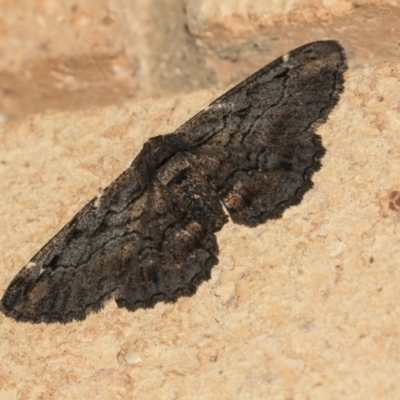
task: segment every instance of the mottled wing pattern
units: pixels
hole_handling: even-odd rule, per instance
[[[206,188],[207,192],[211,190],[202,177],[186,168],[185,175],[177,178],[177,172],[182,165],[179,155],[169,159],[149,183],[143,180],[146,171],[140,170],[135,163],[107,188],[102,195],[88,203],[63,229],[40,250],[12,281],[2,299],[3,312],[19,321],[46,322],[66,322],[83,319],[91,312],[99,310],[109,298],[114,297],[119,306],[134,310],[141,307],[152,307],[158,301],[172,302],[182,295],[192,295],[202,281],[210,278],[211,269],[217,262],[218,247],[213,231],[220,228],[227,220],[217,196],[202,192]],[[200,204],[190,204],[190,198],[196,198]]]
[[[11,282],[1,301],[2,312],[20,321],[41,322],[65,322],[84,319],[89,313],[100,309],[108,299],[114,298],[119,306],[131,310],[153,306],[159,301],[171,302],[183,295],[192,295],[202,281],[210,278],[211,269],[217,262],[218,249],[215,233],[228,221],[221,204],[226,207],[234,222],[254,226],[281,215],[284,209],[299,202],[304,194],[312,185],[311,175],[319,168],[324,149],[314,129],[326,120],[343,89],[343,73],[346,68],[344,51],[336,41],[312,43],[293,51],[264,68],[228,92],[186,123],[173,134],[156,137],[147,142],[130,167],[98,196],[86,205],[61,231],[42,248]]]
[[[184,295],[192,295],[202,281],[210,278],[212,266],[217,264],[218,247],[214,233],[228,221],[218,197],[201,174],[191,166],[178,152],[159,168],[147,192],[147,200],[140,221],[140,228],[137,233],[140,237],[136,245],[131,247],[131,257],[124,266],[124,271],[116,297],[117,304],[132,311],[138,308],[152,307],[159,301],[171,302]]]
[[[126,256],[126,243],[131,240],[133,244],[137,240],[135,228],[127,225],[130,205],[134,205],[131,220],[136,219],[143,211],[144,181],[133,169],[128,169],[107,188],[101,196],[92,200],[56,235],[40,250],[12,281],[2,299],[3,312],[17,320],[39,322],[43,321],[48,322],[58,321],[67,322],[73,319],[83,319],[89,312],[99,310],[105,301],[116,291],[122,269],[121,262]],[[126,205],[126,198],[131,202]]]
[[[316,128],[327,120],[329,114],[338,101],[344,82],[343,73],[347,67],[344,51],[337,41],[320,41],[303,46],[274,61],[225,94],[182,126],[177,132],[196,145],[190,153],[190,159],[202,172],[218,193],[234,222],[254,227],[270,218],[280,217],[285,209],[300,202],[305,192],[312,187],[311,175],[320,168],[320,160],[325,151],[319,136],[315,134]]]

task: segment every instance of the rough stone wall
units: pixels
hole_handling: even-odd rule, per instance
[[[369,67],[386,60],[395,60],[400,56],[399,33],[400,8],[391,1],[350,1],[346,0],[326,1],[208,0],[101,0],[95,1],[21,0],[17,2],[0,0],[0,51],[0,114],[2,120],[21,118],[25,115],[51,109],[77,110],[94,106],[122,103],[127,100],[214,87],[222,89],[242,79],[275,58],[302,44],[316,40],[336,38],[346,47],[351,67]]]
[[[20,269],[77,211],[128,166],[148,137],[170,132],[226,90],[228,86],[290,49],[312,40],[332,38],[340,40],[348,52],[350,68],[346,76],[346,90],[327,123],[318,130],[327,149],[322,169],[314,176],[315,188],[308,192],[301,204],[285,212],[283,218],[252,229],[228,223],[218,235],[220,258],[210,281],[203,283],[195,296],[133,313],[118,309],[112,301],[104,310],[82,322],[65,325],[34,325],[17,323],[0,315],[0,399],[23,399],[398,399],[400,388],[400,200],[400,67],[398,18],[400,10],[393,2],[245,1],[188,1],[184,3],[170,0],[137,1],[59,2],[51,0],[11,2],[4,0],[0,2],[0,90],[1,123],[0,132],[0,295]]]

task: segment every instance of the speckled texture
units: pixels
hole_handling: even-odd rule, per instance
[[[218,235],[221,256],[209,282],[205,282],[194,297],[181,299],[174,305],[158,304],[153,310],[139,310],[132,314],[110,303],[102,312],[90,316],[83,322],[66,325],[23,325],[0,315],[0,357],[0,397],[6,399],[145,398],[168,399],[292,399],[363,399],[367,398],[396,399],[400,390],[399,268],[400,254],[400,213],[390,208],[392,192],[400,190],[400,90],[400,64],[386,62],[374,69],[354,70],[346,74],[346,89],[327,123],[318,130],[328,151],[323,160],[323,168],[314,176],[315,188],[307,193],[300,205],[285,212],[283,218],[252,229],[228,223]],[[0,219],[3,227],[0,236],[0,292],[39,246],[64,225],[84,204],[127,167],[144,142],[151,136],[170,131],[223,92],[204,91],[186,95],[175,96],[74,113],[49,113],[28,117],[19,123],[4,126],[0,132],[0,190],[1,196]]]

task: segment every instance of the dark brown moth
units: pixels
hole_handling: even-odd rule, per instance
[[[252,227],[281,216],[285,209],[300,202],[305,192],[312,187],[311,177],[321,166],[320,161],[325,151],[320,138],[315,132],[318,126],[325,122],[338,100],[344,84],[343,74],[347,67],[344,50],[337,41],[317,41],[296,49],[268,65],[226,93],[171,134],[150,139],[128,168],[98,196],[91,201],[29,261],[9,285],[1,301],[2,312],[18,321],[43,322],[66,322],[83,319],[90,313],[101,309],[107,300],[114,298],[118,306],[133,311],[139,308],[153,307],[159,301],[174,302],[181,296],[191,296],[201,282],[210,278],[212,267],[218,263],[218,247],[215,234],[228,220],[223,205],[234,222]]]

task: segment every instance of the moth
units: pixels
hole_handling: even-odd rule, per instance
[[[109,299],[114,298],[118,306],[131,310],[152,307],[158,302],[175,302],[179,297],[193,295],[200,283],[210,278],[212,267],[218,263],[218,247],[215,234],[228,222],[227,212],[234,223],[254,227],[271,219],[279,218],[288,207],[298,204],[312,185],[311,177],[320,167],[325,150],[316,130],[326,119],[338,101],[344,85],[344,72],[347,68],[345,52],[337,41],[317,41],[298,48],[270,63],[216,100],[172,133],[152,138],[143,147],[128,169],[91,201],[27,263],[12,281],[2,297],[1,308],[4,314],[19,321],[68,323],[73,320],[82,320],[90,313],[101,309]]]

